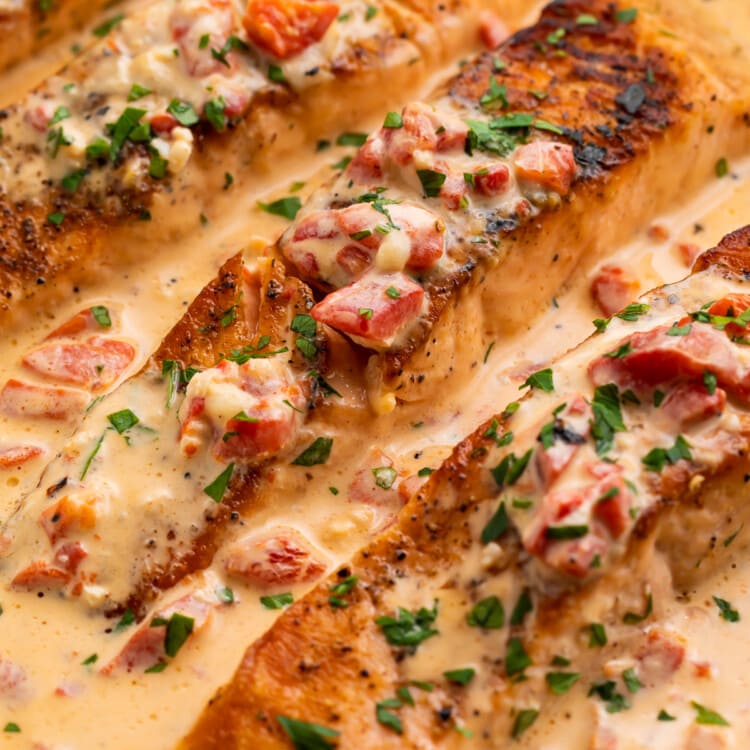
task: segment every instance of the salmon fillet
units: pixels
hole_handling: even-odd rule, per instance
[[[428,398],[449,377],[466,378],[494,340],[524,329],[578,273],[582,273],[653,217],[713,176],[718,159],[745,152],[749,140],[747,85],[740,82],[739,59],[721,28],[684,12],[669,14],[670,3],[640,3],[628,13],[608,3],[566,1],[547,5],[538,23],[515,34],[496,50],[478,57],[430,101],[409,104],[371,135],[342,175],[311,198],[277,245],[290,267],[317,288],[320,302],[313,315],[341,331],[372,354],[368,372],[375,408],[391,409],[397,400]],[[389,302],[362,305],[383,273],[400,273],[423,290],[421,302],[388,317]],[[376,309],[373,318],[356,319],[357,308]],[[376,209],[365,217],[362,202]],[[721,59],[727,60],[728,75],[722,74]]]
[[[282,27],[272,42],[263,38],[265,3],[228,0],[181,0],[177,3],[154,1],[113,27],[106,37],[14,105],[0,112],[3,136],[0,148],[0,283],[3,292],[0,313],[7,317],[25,300],[68,294],[77,284],[95,279],[103,267],[137,257],[137,251],[122,249],[127,224],[154,219],[173,242],[193,228],[185,219],[185,206],[190,199],[199,203],[196,214],[232,202],[230,187],[271,173],[279,158],[343,130],[407,92],[414,92],[447,58],[474,45],[482,0],[445,3],[412,2],[356,3],[348,14],[339,14],[335,3],[323,2],[312,6],[317,23],[306,31],[299,4],[287,3],[273,21]],[[526,12],[526,3],[510,0],[503,6],[509,24]]]
[[[31,590],[60,589],[110,614],[129,609],[140,616],[155,596],[211,562],[228,526],[244,523],[240,515],[251,508],[266,464],[290,458],[306,434],[302,429],[310,409],[323,398],[318,378],[326,343],[323,330],[310,330],[312,298],[302,281],[286,277],[281,264],[271,259],[246,261],[238,254],[223,266],[217,278],[201,292],[140,373],[125,381],[113,392],[90,402],[84,419],[59,456],[46,469],[39,488],[26,497],[2,530],[6,541],[12,541],[2,562],[14,587]],[[148,487],[134,487],[127,482],[132,472],[159,466],[156,495],[148,498]],[[120,532],[118,518],[134,504],[141,508],[132,532]],[[60,551],[75,548],[80,554],[72,568]]]
[[[281,616],[269,632],[249,647],[231,682],[219,690],[179,748],[289,747],[311,736],[322,747],[458,747],[470,731],[477,746],[511,747],[527,730],[531,748],[542,739],[531,726],[542,722],[549,695],[542,670],[528,666],[555,663],[554,655],[577,670],[604,658],[588,639],[611,640],[608,658],[634,643],[642,681],[654,676],[654,657],[662,672],[678,668],[680,643],[634,624],[650,622],[666,579],[688,587],[706,573],[696,569],[693,551],[725,561],[727,552],[713,548],[717,532],[738,527],[747,515],[744,500],[750,437],[747,388],[750,378],[743,337],[747,322],[750,228],[745,227],[702,256],[687,280],[652,291],[608,321],[607,327],[525,383],[530,392],[487,421],[460,445],[403,510],[396,524]],[[654,566],[654,548],[666,548],[666,561]],[[601,615],[600,631],[590,624]]]

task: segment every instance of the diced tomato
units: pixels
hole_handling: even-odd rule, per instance
[[[356,203],[345,208],[322,210],[306,215],[294,228],[289,239],[282,240],[282,251],[285,257],[304,273],[312,270],[314,279],[324,273],[326,282],[335,286],[341,286],[361,275],[373,265],[376,255],[388,234],[399,231],[405,233],[408,240],[408,257],[404,258],[405,266],[422,271],[435,265],[443,255],[445,226],[440,215],[421,207],[402,203],[387,206],[391,222],[399,229],[390,228],[389,218],[368,203]],[[332,243],[338,269],[325,268],[326,251],[321,249],[321,241]]]
[[[287,365],[280,361],[268,359],[252,359],[242,365],[224,360],[217,365],[194,376],[191,380],[179,415],[181,420],[180,445],[185,455],[194,455],[204,442],[211,441],[213,455],[223,462],[236,461],[248,464],[257,463],[284,452],[294,446],[307,404],[306,393]]]
[[[180,58],[190,74],[196,77],[203,77],[214,73],[229,72],[234,63],[234,53],[230,51],[223,55],[227,65],[215,57],[211,50],[222,53],[227,40],[234,28],[233,3],[229,0],[195,0],[176,4],[169,21],[173,38],[178,44],[180,51]],[[209,43],[201,42],[206,35]]]
[[[458,149],[463,149],[468,131],[468,127],[461,119],[450,113],[437,111],[431,106],[417,101],[406,106],[402,113],[403,126],[399,128],[387,128],[382,131],[388,157],[398,165],[405,166],[412,162],[415,151],[443,152]]]
[[[189,637],[191,638],[204,629],[211,615],[211,605],[195,594],[191,593],[175,601],[168,606],[158,611],[140,626],[130,638],[117,656],[101,669],[101,673],[108,675],[120,670],[130,672],[136,668],[148,668],[168,659],[165,649],[166,624],[152,626],[153,620],[168,622],[173,614],[177,613],[193,619],[193,628]]]
[[[383,175],[383,164],[386,153],[386,141],[382,130],[371,136],[359,149],[346,169],[346,174],[358,183],[370,184],[380,181]]]
[[[519,179],[536,183],[561,195],[566,195],[576,174],[576,166],[573,149],[570,145],[551,141],[535,141],[518,147],[513,156],[516,175]]]
[[[323,0],[250,0],[243,21],[244,27],[251,42],[264,51],[280,59],[287,59],[300,53],[313,44],[321,40],[328,28],[339,14],[339,5]]]
[[[173,129],[177,127],[178,123],[175,117],[169,113],[165,112],[157,112],[152,115],[149,122],[154,132],[158,135],[170,134]]]
[[[60,338],[73,338],[88,330],[101,330],[101,326],[96,321],[92,313],[90,307],[80,311],[67,321],[63,323],[46,336],[45,340]]]
[[[503,163],[491,164],[474,172],[474,187],[477,192],[489,196],[496,196],[502,194],[507,188],[510,178],[509,168]]]
[[[53,560],[55,566],[72,574],[76,572],[80,564],[88,555],[88,553],[82,544],[76,541],[62,544],[56,551]]]
[[[596,557],[601,557],[606,553],[608,546],[607,542],[593,532],[579,539],[557,542],[546,549],[543,556],[545,563],[552,568],[571,576],[578,578],[583,578],[591,572],[591,567]]]
[[[396,335],[416,319],[420,314],[424,297],[424,289],[403,274],[376,274],[365,277],[328,295],[311,309],[312,318],[352,337],[358,342],[371,348],[382,349],[391,345]],[[387,290],[394,290],[390,295]]]
[[[43,510],[40,515],[39,522],[53,545],[60,539],[65,537],[71,532],[76,532],[88,530],[94,527],[96,523],[96,497],[90,494],[82,493],[78,495],[67,495]]]
[[[661,406],[661,411],[676,421],[684,424],[720,415],[723,411],[726,401],[726,392],[722,389],[717,387],[713,394],[709,394],[705,386],[701,383],[687,383],[676,386],[666,397]]]
[[[668,228],[662,224],[655,223],[648,227],[647,232],[648,237],[653,240],[659,242],[664,242],[668,240],[670,236],[670,233]]]
[[[451,210],[459,210],[464,204],[465,198],[468,192],[468,186],[462,174],[455,173],[444,168],[435,171],[441,171],[445,173],[446,178],[441,187],[439,193],[445,207]]]
[[[45,450],[37,445],[27,445],[19,445],[0,448],[0,469],[7,469],[17,467],[41,455]]]
[[[0,656],[0,695],[9,698],[19,698],[26,692],[28,680],[27,674],[25,669],[16,663],[6,657]]]
[[[678,253],[684,264],[691,268],[695,261],[700,254],[702,249],[699,245],[692,243],[679,243],[677,246]]]
[[[379,449],[373,449],[356,472],[348,490],[348,499],[352,502],[369,506],[377,511],[379,518],[377,525],[373,530],[381,530],[392,522],[405,501],[401,492],[402,478],[394,467],[392,459]]]
[[[45,418],[57,420],[65,420],[81,413],[88,403],[89,398],[83,391],[34,385],[14,379],[9,379],[0,393],[0,411],[9,416],[31,418]]]
[[[558,416],[558,423],[560,428],[551,447],[547,448],[540,446],[535,452],[535,460],[544,490],[549,489],[570,464],[590,430],[589,420],[591,416],[590,408],[582,396],[576,396]]]
[[[638,663],[637,673],[640,680],[647,688],[666,683],[680,667],[683,662],[686,650],[684,640],[674,633],[662,628],[650,628],[647,634],[645,641],[635,653],[635,657]]]
[[[718,316],[737,317],[746,311],[750,306],[750,295],[740,294],[730,294],[713,303],[708,309],[709,314]],[[741,336],[747,333],[750,324],[743,326],[740,324],[732,322],[727,324],[724,329],[729,336]]]
[[[484,10],[480,16],[479,33],[480,38],[485,47],[490,50],[494,50],[510,36],[510,31],[504,20],[496,13],[489,10]]]
[[[329,566],[322,553],[300,532],[293,528],[280,526],[265,532],[249,536],[229,547],[224,563],[224,568],[228,574],[265,589],[269,589],[292,584],[313,581],[321,577]]]
[[[42,560],[36,560],[17,572],[11,582],[11,587],[30,590],[38,589],[61,588],[71,581],[72,575],[69,571],[53,566]]]
[[[618,265],[606,264],[599,269],[594,278],[591,285],[591,295],[603,314],[608,317],[621,310],[636,297],[640,286],[638,280],[630,273]]]
[[[661,326],[645,332],[638,332],[621,341],[614,347],[614,352],[629,341],[630,351],[621,357],[600,357],[589,364],[589,375],[596,386],[616,381],[621,387],[637,388],[662,384],[677,378],[684,378],[701,380],[704,372],[709,371],[715,374],[719,385],[726,390],[746,398],[750,392],[746,374],[740,365],[733,346],[722,332],[706,325],[694,323],[685,335],[668,335],[669,326]]]
[[[48,124],[53,114],[48,104],[40,104],[24,113],[24,120],[35,130],[40,133],[46,133],[48,129]]]
[[[22,360],[25,367],[47,380],[82,386],[92,390],[97,390],[109,386],[124,372],[134,359],[136,353],[134,347],[125,341],[93,335],[84,342],[44,344],[25,355]]]

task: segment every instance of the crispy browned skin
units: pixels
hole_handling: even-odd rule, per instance
[[[415,707],[401,707],[404,734],[399,736],[376,721],[375,704],[406,683],[400,664],[405,654],[387,644],[374,618],[390,612],[381,601],[400,579],[409,579],[412,592],[450,588],[450,572],[473,543],[468,521],[482,504],[498,496],[486,469],[495,441],[485,436],[489,420],[459,445],[423,489],[404,508],[395,527],[372,542],[352,562],[286,611],[271,630],[249,648],[231,682],[219,690],[180,748],[282,748],[290,744],[275,717],[290,716],[338,730],[340,748],[437,747],[455,731],[452,718],[460,712],[460,692],[433,692],[429,702],[420,696]],[[632,596],[640,596],[643,577],[630,575],[644,557],[643,550],[654,542],[660,516],[679,508],[676,524],[681,535],[692,517],[710,503],[718,482],[730,475],[739,486],[747,469],[750,422],[747,418],[732,455],[695,491],[688,489],[693,474],[686,468],[667,474],[660,487],[661,503],[640,519],[621,562],[604,579],[557,599],[535,596],[535,616],[522,633],[530,652],[548,657],[560,643],[555,638],[580,626],[581,603],[593,590],[609,592],[607,597],[620,596],[617,607],[626,610]],[[749,227],[728,237],[705,257],[713,260],[717,272],[731,276],[750,262],[750,231]],[[499,710],[490,720],[501,730],[497,737],[508,737],[508,702],[515,687],[500,680],[492,698]],[[496,572],[509,572],[524,585],[525,570],[516,540],[503,537],[504,556]],[[347,596],[348,608],[335,608],[329,604],[330,586],[350,574],[359,576],[359,585]],[[711,543],[704,528],[717,528],[708,523],[690,544],[707,548]],[[685,544],[675,544],[674,562],[694,569],[694,560],[680,561]],[[743,495],[737,486],[725,495],[730,505]],[[497,435],[514,424],[498,415]],[[499,679],[504,676],[502,664],[494,662]],[[402,606],[411,609],[415,603],[404,600]],[[520,636],[520,627],[510,632]],[[725,508],[715,512],[726,516]]]
[[[150,373],[158,375],[165,360],[175,361],[184,369],[190,367],[201,369],[212,367],[225,355],[249,345],[255,345],[262,336],[269,336],[268,350],[273,350],[289,344],[289,323],[295,314],[307,312],[312,303],[308,288],[297,279],[285,277],[282,265],[272,260],[262,264],[260,273],[255,275],[253,286],[243,285],[243,257],[239,253],[225,263],[215,280],[205,287],[192,303],[185,314],[166,337],[140,376]],[[206,518],[208,525],[196,540],[188,553],[182,556],[173,556],[167,563],[140,580],[129,598],[117,608],[117,612],[127,607],[138,613],[161,591],[171,588],[185,576],[210,564],[228,524],[233,520],[239,521],[241,515],[251,504],[263,470],[259,468],[235,473],[225,496],[211,517]],[[312,368],[321,366],[319,362],[306,360],[296,346],[290,345],[288,357],[294,368],[303,374]],[[227,310],[235,305],[235,317],[231,325],[222,325],[221,320]],[[325,349],[324,333],[320,330],[316,344],[321,352]],[[256,295],[251,307],[246,304],[250,295]]]
[[[0,190],[0,319],[5,319],[27,300],[68,295],[77,284],[96,281],[103,261],[110,263],[133,261],[132,249],[125,253],[122,235],[127,226],[152,213],[155,221],[166,219],[170,207],[198,194],[203,210],[214,201],[217,215],[233,200],[224,189],[224,173],[230,169],[236,183],[249,183],[277,167],[278,160],[312,144],[321,137],[341,132],[376,111],[394,105],[406,94],[415,92],[425,78],[440,66],[444,55],[466,50],[472,42],[476,21],[461,28],[448,27],[451,19],[468,18],[470,10],[482,5],[471,0],[453,0],[447,3],[424,0],[400,0],[379,5],[378,13],[387,14],[394,27],[394,33],[374,35],[348,48],[333,64],[334,80],[323,82],[297,96],[287,85],[270,82],[255,94],[245,115],[222,134],[204,123],[193,129],[197,146],[188,166],[178,177],[155,180],[146,176],[139,191],[122,183],[119,165],[130,150],[141,150],[145,147],[127,143],[117,164],[101,167],[112,174],[106,194],[87,190],[85,183],[72,197],[57,185],[44,184],[41,202],[23,203]],[[89,63],[84,55],[62,73],[85,88]],[[508,0],[504,10],[509,21],[516,21],[525,11],[525,2]],[[404,53],[404,42],[415,44],[422,56],[409,60]],[[52,212],[64,212],[66,221],[60,226],[51,225],[46,218]],[[174,229],[170,241],[187,228],[183,219]],[[0,127],[7,114],[0,109]],[[12,156],[23,161],[22,152]]]
[[[644,2],[635,24],[616,23],[614,3],[559,0],[546,6],[538,23],[515,34],[493,54],[487,53],[471,64],[449,85],[448,96],[478,109],[479,98],[487,91],[490,75],[506,86],[510,112],[530,112],[566,130],[558,139],[573,144],[581,175],[559,210],[545,209],[538,218],[524,224],[516,217],[487,222],[484,236],[501,241],[497,252],[488,244],[463,243],[464,266],[448,278],[425,282],[431,305],[428,318],[399,349],[379,356],[379,371],[386,386],[407,399],[428,397],[436,379],[448,372],[465,372],[479,359],[492,339],[524,328],[574,276],[595,264],[613,247],[628,239],[634,230],[713,175],[715,161],[727,151],[744,152],[750,141],[747,88],[725,85],[715,61],[701,59],[684,42],[662,34],[660,16],[645,11],[654,3]],[[601,21],[596,27],[576,24],[577,17],[591,12]],[[565,30],[558,48],[549,44],[548,35]],[[718,141],[707,141],[704,129],[712,124]],[[500,72],[492,73],[496,58],[506,63]],[[529,91],[544,91],[547,95],[541,102]]]

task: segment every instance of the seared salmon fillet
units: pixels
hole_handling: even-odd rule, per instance
[[[214,202],[230,202],[229,187],[269,172],[280,157],[348,127],[407,92],[414,92],[447,56],[461,52],[475,43],[482,0],[441,3],[291,2],[256,0],[159,0],[126,17],[99,42],[20,101],[0,112],[0,283],[3,313],[11,313],[21,301],[47,293],[67,294],[80,280],[95,278],[103,262],[117,263],[115,231],[134,221],[152,219],[170,225],[172,240],[191,229],[183,207],[190,197],[201,204],[194,212],[209,211]],[[510,24],[526,11],[526,3],[508,0],[503,9]]]
[[[681,664],[685,649],[679,638],[653,624],[660,606],[657,594],[674,579],[678,592],[706,574],[694,560],[726,560],[726,545],[716,546],[716,534],[740,529],[748,514],[745,501],[750,441],[750,365],[745,337],[750,321],[750,227],[745,227],[702,256],[689,278],[651,292],[606,321],[580,346],[519,384],[524,393],[464,440],[401,512],[395,524],[284,614],[266,635],[250,646],[232,681],[217,693],[180,748],[281,748],[316,742],[318,747],[460,747],[468,736],[476,747],[513,747],[520,738],[539,748],[560,730],[553,720],[542,735],[545,707],[575,683],[586,665],[610,659],[604,675],[626,670],[626,684],[596,685],[588,695],[605,706],[628,706],[624,693],[665,681]],[[608,733],[595,728],[574,747],[619,747]],[[615,659],[624,644],[634,644],[632,665]]]
[[[392,408],[396,400],[426,399],[449,376],[468,375],[494,339],[523,330],[576,273],[583,272],[641,225],[714,175],[717,160],[745,152],[749,141],[747,85],[720,29],[706,23],[703,42],[694,44],[698,26],[687,13],[664,17],[648,1],[628,9],[610,3],[563,0],[547,5],[538,22],[472,62],[435,97],[389,114],[338,178],[314,194],[279,241],[278,249],[292,269],[319,290],[314,315],[372,354],[368,373],[376,409]],[[711,53],[705,35],[717,37]],[[729,59],[725,76],[718,59]],[[387,294],[397,278],[403,286]]]
[[[319,372],[325,336],[307,313],[313,301],[303,282],[285,277],[281,263],[268,258],[245,262],[239,254],[226,263],[215,280],[202,291],[141,372],[105,396],[93,399],[75,435],[46,470],[40,487],[28,496],[2,529],[8,545],[3,563],[15,588],[33,590],[58,589],[108,613],[130,610],[140,615],[156,594],[210,563],[225,530],[251,503],[264,466],[278,459],[293,459],[310,407],[322,399]],[[18,389],[35,394],[45,387],[21,383],[16,387],[5,386],[0,397],[5,406],[19,401]],[[128,484],[132,472],[153,473],[153,486],[137,490]],[[56,339],[39,350],[39,358],[58,362],[62,345]],[[139,515],[130,532],[115,531],[135,502]]]

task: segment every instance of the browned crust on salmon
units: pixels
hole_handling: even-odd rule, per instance
[[[272,170],[278,159],[310,146],[318,139],[351,127],[373,112],[396,103],[409,91],[414,92],[422,81],[442,63],[443,53],[465,49],[469,42],[467,30],[458,31],[451,23],[482,4],[471,0],[452,0],[448,3],[413,0],[388,1],[377,7],[393,24],[393,33],[375,35],[351,45],[332,65],[334,80],[322,82],[298,95],[283,84],[269,82],[254,94],[245,114],[220,134],[205,122],[193,128],[196,148],[184,173],[159,180],[144,176],[136,190],[122,179],[122,163],[133,153],[147,154],[145,145],[126,143],[114,165],[106,164],[98,168],[112,171],[105,194],[87,189],[85,180],[73,196],[40,175],[45,187],[39,201],[21,202],[0,190],[0,320],[31,299],[48,299],[69,294],[74,285],[95,280],[104,262],[118,263],[111,253],[117,251],[119,233],[138,219],[159,218],[161,210],[157,196],[172,204],[186,191],[198,189],[203,200],[216,200],[219,206],[228,204],[223,175],[229,168],[237,183],[252,181],[255,176]],[[87,60],[85,56],[62,72],[85,88]],[[511,21],[523,14],[524,3],[515,0],[506,7]],[[421,55],[409,61],[404,53],[405,43],[415,44]],[[66,215],[61,226],[51,225],[46,217],[58,211]],[[0,126],[12,108],[0,111]],[[22,160],[27,156],[19,151],[13,157]]]
[[[223,358],[247,346],[256,346],[262,337],[268,337],[268,344],[263,351],[275,351],[287,345],[288,351],[275,356],[285,356],[299,373],[307,373],[310,369],[321,368],[321,353],[316,360],[306,359],[289,338],[289,321],[297,314],[305,314],[313,304],[309,289],[297,279],[286,277],[282,265],[274,260],[263,261],[257,279],[257,311],[247,314],[245,304],[249,291],[242,286],[243,272],[243,254],[237,254],[223,265],[216,279],[206,286],[191,304],[185,314],[169,333],[140,375],[159,376],[164,362],[170,360],[177,363],[183,371],[189,368],[206,369],[214,366]],[[172,553],[167,563],[145,573],[125,602],[121,602],[112,612],[118,613],[127,608],[139,614],[160,592],[171,588],[186,576],[209,565],[231,523],[238,522],[251,505],[262,478],[263,468],[242,470],[238,467],[222,500],[204,519],[208,525],[193,542],[188,552],[182,554]],[[319,331],[315,343],[320,353],[325,350],[324,332]],[[235,309],[231,324],[226,324],[227,312]],[[311,389],[309,399],[314,400],[317,394]]]
[[[420,695],[415,707],[402,706],[403,734],[399,736],[376,721],[376,704],[407,683],[399,665],[405,655],[401,649],[388,646],[374,618],[392,613],[382,603],[385,594],[395,589],[400,579],[411,580],[410,591],[450,588],[450,573],[473,542],[468,521],[484,502],[495,500],[498,494],[486,471],[487,456],[494,449],[494,440],[486,435],[490,419],[459,444],[425,487],[406,504],[393,528],[380,535],[347,565],[286,611],[267,634],[250,646],[232,680],[218,691],[179,748],[278,748],[291,746],[276,717],[289,716],[338,730],[338,746],[364,748],[436,748],[455,729],[453,719],[460,710],[460,691],[432,693],[429,701]],[[748,465],[747,451],[750,425],[745,424],[743,441],[719,468],[695,492],[687,487],[686,477],[668,473],[661,487],[661,502],[640,520],[622,560],[599,586],[618,580],[617,571],[636,565],[644,545],[652,544],[659,518],[673,506],[688,514],[726,473]],[[524,642],[540,650],[580,616],[582,599],[587,595],[585,587],[559,597],[536,597],[534,624],[524,632]],[[724,261],[750,263],[750,227],[728,236],[716,249],[706,252],[721,273]],[[511,535],[503,538],[504,556],[495,573],[505,570],[523,582],[525,571],[518,543]],[[360,579],[343,608],[330,606],[330,587],[352,573]],[[492,699],[496,706],[506,706],[495,719],[507,731],[508,704],[502,701],[512,695],[512,684],[503,681]],[[512,418],[506,421],[500,413],[494,434],[513,428]],[[621,584],[610,588],[608,596],[627,593]],[[403,601],[400,605],[412,610],[415,602]],[[502,664],[497,662],[495,668],[502,677]],[[635,587],[631,579],[627,592]]]

